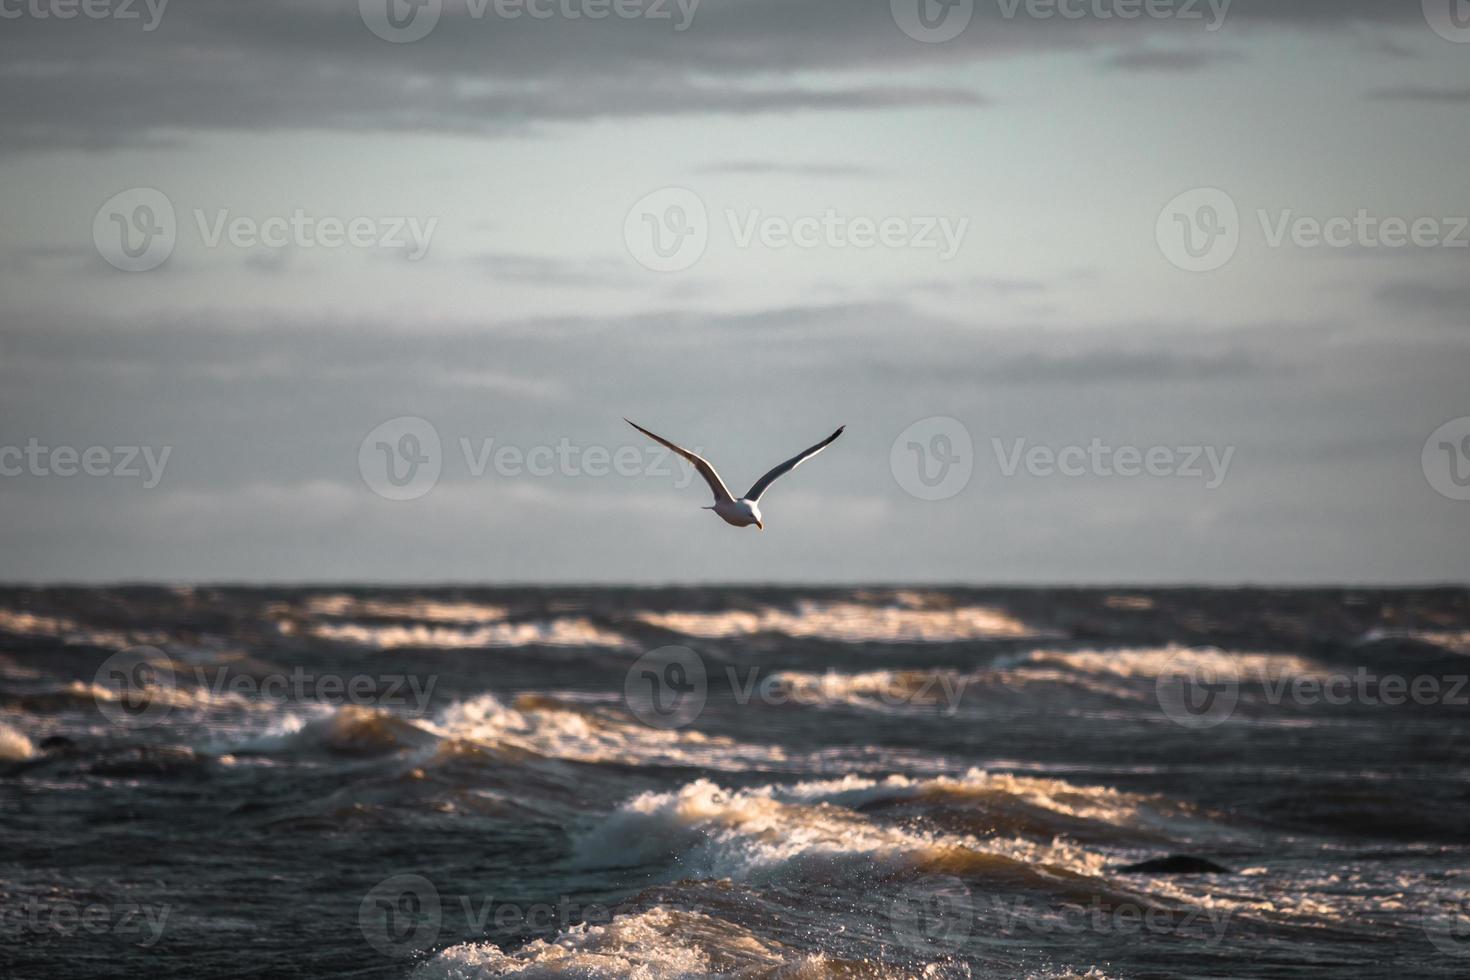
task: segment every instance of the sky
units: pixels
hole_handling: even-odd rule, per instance
[[[1470,10],[1466,0],[533,0],[0,0],[0,503],[0,579],[13,582],[442,582],[1465,583],[1470,576]],[[699,479],[625,424],[625,417],[707,455],[738,494],[771,466],[846,424],[844,437],[766,493],[764,531],[724,526]]]

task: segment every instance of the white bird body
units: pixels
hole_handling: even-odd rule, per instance
[[[738,527],[744,527],[755,524],[759,529],[763,529],[762,517],[758,504],[745,498],[735,500],[719,502],[712,506],[705,509],[711,509],[728,524]]]
[[[625,419],[636,429],[690,462],[705,480],[714,495],[714,504],[703,509],[711,510],[728,524],[738,527],[747,527],[753,525],[762,530],[764,526],[762,513],[759,507],[759,501],[772,482],[823,450],[843,433],[845,426],[839,427],[831,436],[773,468],[759,479],[743,497],[737,498],[730,494],[719,475],[707,460]]]

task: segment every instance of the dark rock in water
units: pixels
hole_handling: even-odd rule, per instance
[[[1232,870],[1207,859],[1186,855],[1172,855],[1167,857],[1151,859],[1125,866],[1117,870],[1123,873],[1171,874],[1234,874]]]

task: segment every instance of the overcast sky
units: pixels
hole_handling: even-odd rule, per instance
[[[0,577],[10,581],[925,581],[1021,583],[1466,582],[1470,567],[1470,8],[1453,0],[1096,0],[859,0],[152,0],[0,0]],[[709,493],[621,421],[623,416],[706,452],[738,493],[774,464],[846,423],[844,438],[767,493],[765,531],[731,529],[703,510]]]

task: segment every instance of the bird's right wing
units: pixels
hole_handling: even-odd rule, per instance
[[[716,503],[734,501],[732,496],[711,464],[700,456],[673,443],[632,422],[625,418],[627,422],[640,432],[676,453],[692,464],[708,484],[714,495]]]
[[[777,479],[794,469],[806,460],[819,453],[843,434],[846,425],[842,425],[831,435],[819,443],[805,450],[796,456],[783,462],[762,476],[750,489],[746,495],[747,499],[758,502],[768,487]]]

